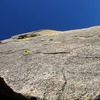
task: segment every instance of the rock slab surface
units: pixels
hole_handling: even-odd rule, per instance
[[[77,100],[75,99],[84,100],[88,98],[92,100],[100,100],[100,26],[95,26],[95,27],[66,31],[43,30],[36,32],[32,32],[21,34],[18,35],[6,40],[1,41],[0,44],[0,76],[4,78],[6,82],[14,91],[27,95],[38,97],[44,100]]]

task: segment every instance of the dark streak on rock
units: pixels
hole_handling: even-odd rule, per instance
[[[40,36],[39,34],[34,33],[31,33],[27,34],[23,34],[17,35],[12,37],[12,39],[21,39],[33,37]]]
[[[45,54],[69,54],[71,52],[51,52],[49,53],[42,53]]]

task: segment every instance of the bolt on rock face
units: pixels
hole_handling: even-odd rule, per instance
[[[24,54],[27,55],[28,54],[28,50],[24,50]]]

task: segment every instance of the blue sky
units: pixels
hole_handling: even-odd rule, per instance
[[[13,35],[22,33],[27,32],[33,31],[41,29],[47,29],[62,30],[67,30],[78,29],[92,26],[99,25],[100,25],[100,0],[0,0],[0,40],[9,38],[10,37]]]

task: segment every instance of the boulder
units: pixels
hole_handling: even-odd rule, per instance
[[[75,99],[83,100],[87,99],[88,100],[100,100],[100,26],[95,26],[93,27],[87,28],[74,30],[64,31],[47,30],[43,30],[36,32],[31,32],[17,35],[5,40],[1,41],[0,48],[0,76],[4,78],[9,86],[15,91],[18,93],[32,97],[34,96],[44,100],[77,100]]]

